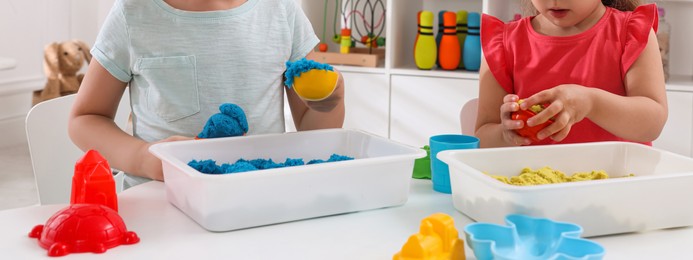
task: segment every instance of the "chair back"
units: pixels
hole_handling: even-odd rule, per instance
[[[38,192],[40,204],[50,204],[69,203],[71,192],[72,180],[75,164],[85,153],[73,144],[68,134],[68,120],[72,105],[76,97],[76,93],[42,102],[34,106],[28,113],[26,119],[26,131],[31,161]],[[131,110],[128,90],[124,92],[115,117],[115,122],[122,129],[126,129]],[[117,177],[116,182],[117,186],[122,184],[122,177]],[[123,190],[121,185],[117,190]]]

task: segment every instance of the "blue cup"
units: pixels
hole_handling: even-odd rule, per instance
[[[447,150],[466,149],[475,149],[479,147],[479,139],[473,136],[458,134],[446,134],[442,135],[438,135],[430,137],[430,143],[431,165],[433,188],[435,191],[451,194],[451,189],[448,165],[437,158],[437,154],[441,151]]]

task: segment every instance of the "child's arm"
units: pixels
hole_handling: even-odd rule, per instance
[[[70,115],[69,132],[72,141],[83,150],[93,149],[98,151],[109,161],[109,165],[120,170],[136,175],[162,181],[163,177],[160,160],[148,152],[148,148],[151,144],[127,134],[116,125],[113,120],[120,100],[127,84],[113,77],[96,59],[92,60],[79,90]],[[189,138],[179,137],[171,137],[164,141],[170,141]]]
[[[343,124],[345,114],[344,97],[344,81],[341,73],[335,70],[339,75],[337,86],[332,94],[326,99],[319,101],[306,101],[300,98],[293,89],[286,89],[289,104],[292,114],[293,120],[297,130],[308,130],[330,128],[341,128]],[[312,52],[306,56],[310,57]]]
[[[519,129],[524,126],[522,120],[512,120],[510,114],[519,109],[517,102],[519,98],[517,95],[511,95],[506,92],[496,80],[489,68],[483,57],[479,72],[479,103],[475,134],[480,140],[479,146],[483,148],[486,147],[500,147],[526,145],[531,142],[528,138],[520,137],[513,129]]]
[[[615,135],[628,140],[640,142],[649,142],[655,140],[661,132],[667,119],[668,111],[661,58],[655,32],[651,30],[647,45],[625,75],[625,84],[627,96],[616,95],[599,89],[567,84],[540,92],[526,99],[522,106],[536,104],[547,103],[551,104],[547,109],[527,122],[530,126],[538,124],[549,118],[554,118],[554,123],[538,133],[539,139],[549,136],[556,141],[563,140],[567,135],[572,125],[586,117],[601,127]]]

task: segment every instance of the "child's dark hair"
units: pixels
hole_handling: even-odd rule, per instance
[[[608,7],[613,7],[611,8],[617,9],[621,11],[633,11],[638,6],[643,4],[643,0],[602,0],[602,4]],[[522,0],[521,5],[522,11],[524,15],[533,16],[538,14],[537,10],[535,9],[530,0]]]

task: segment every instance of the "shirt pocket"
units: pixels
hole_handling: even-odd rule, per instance
[[[147,109],[156,113],[159,117],[167,122],[172,122],[198,113],[200,109],[195,56],[176,56],[149,58],[139,58],[134,69],[139,73],[147,88],[146,93],[146,101]]]

